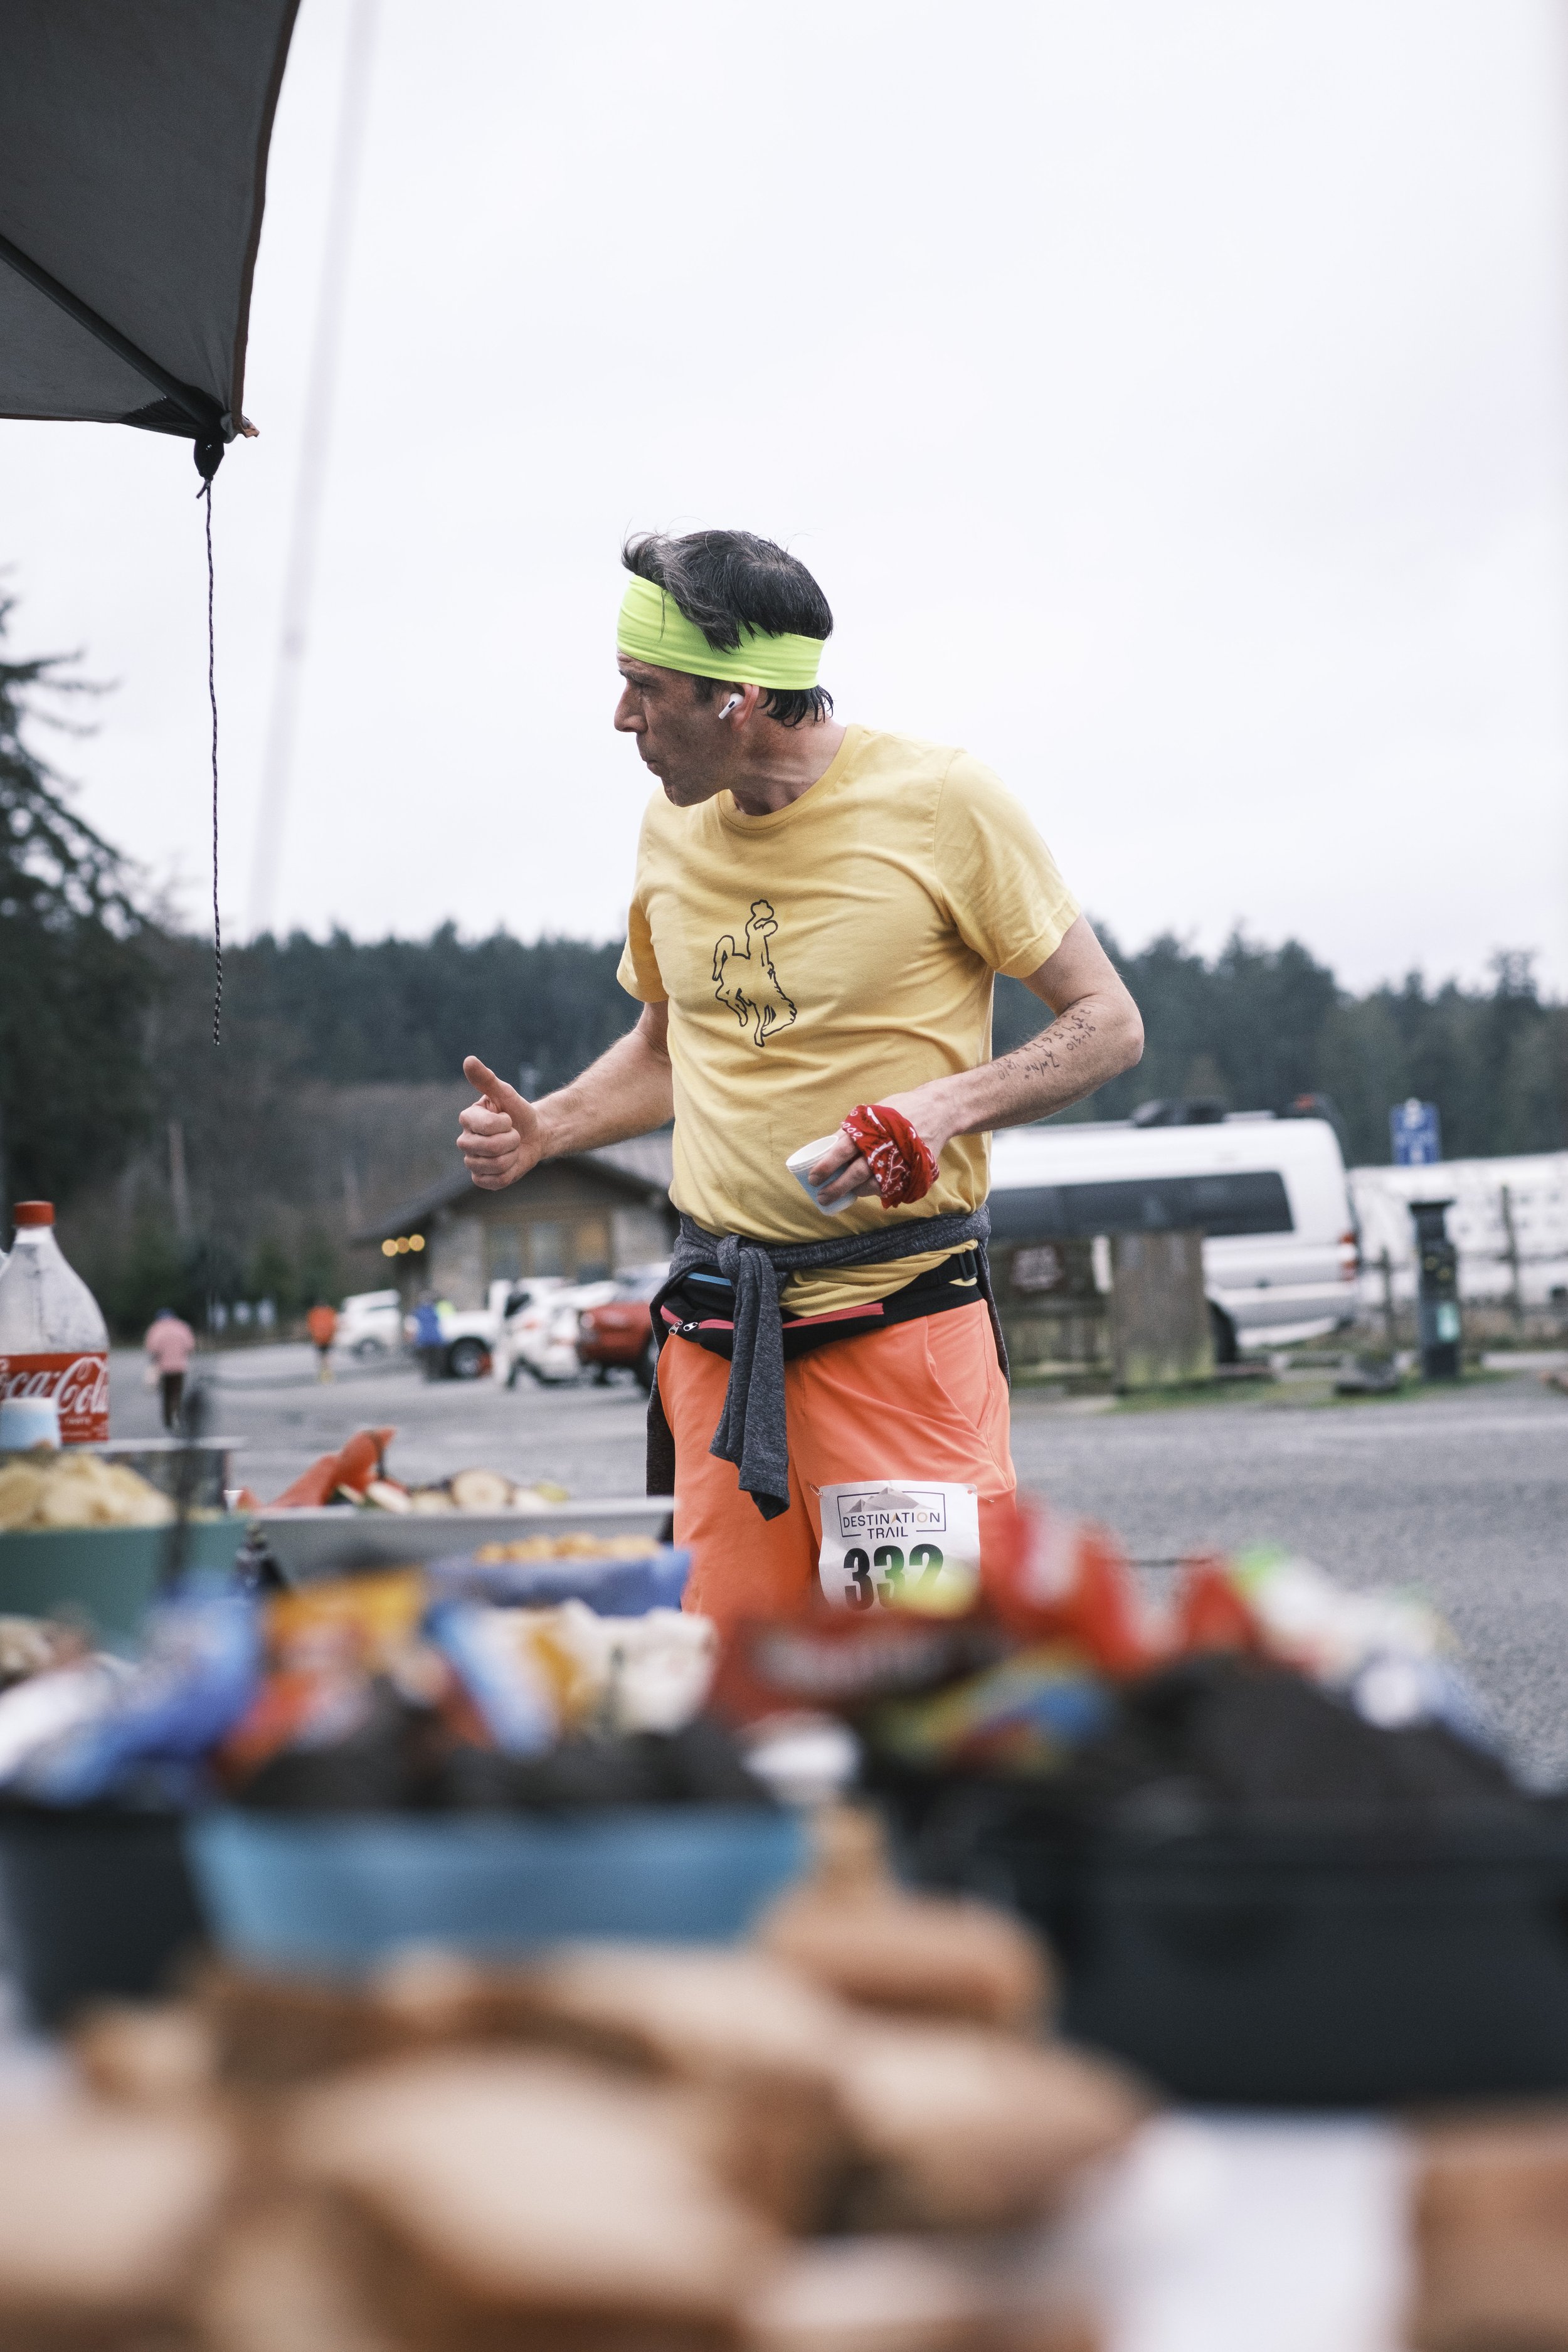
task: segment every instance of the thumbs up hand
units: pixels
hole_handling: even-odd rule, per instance
[[[546,1154],[543,1127],[534,1106],[473,1055],[464,1060],[464,1074],[480,1098],[460,1114],[460,1133],[457,1142],[475,1185],[486,1190],[500,1190],[521,1178]]]

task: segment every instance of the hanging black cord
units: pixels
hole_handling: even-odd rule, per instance
[[[223,986],[223,963],[218,890],[219,881],[218,717],[216,688],[215,577],[212,530],[212,474],[206,472],[200,495],[205,500],[205,540],[207,570],[208,681],[211,724],[212,856],[212,901],[215,961],[215,992],[213,1019],[213,1046],[220,1045]],[[203,462],[198,449],[197,467]]]

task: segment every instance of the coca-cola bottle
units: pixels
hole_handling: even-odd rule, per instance
[[[45,1202],[23,1202],[16,1204],[14,1248],[0,1272],[0,1398],[53,1397],[58,1407],[62,1444],[79,1444],[107,1441],[109,1432],[108,1334],[104,1319],[89,1288],[66,1261],[54,1236],[54,1206]]]

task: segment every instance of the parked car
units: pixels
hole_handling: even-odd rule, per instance
[[[1286,1344],[1349,1327],[1356,1315],[1359,1247],[1345,1166],[1335,1129],[1327,1118],[1264,1112],[1222,1114],[1216,1105],[1153,1105],[1130,1121],[1031,1125],[998,1132],[993,1142],[990,1202],[994,1247],[1102,1234],[1116,1226],[1202,1230],[1205,1276],[1218,1360],[1234,1361],[1239,1349]]]
[[[560,1281],[507,1319],[507,1343],[510,1358],[505,1384],[512,1386],[522,1370],[545,1385],[557,1385],[578,1379],[583,1369],[576,1349],[580,1315],[615,1296],[615,1282],[607,1280],[575,1286]]]
[[[601,1381],[616,1367],[631,1369],[645,1391],[651,1390],[656,1356],[648,1313],[648,1303],[669,1275],[668,1262],[624,1270],[616,1278],[613,1297],[580,1311],[575,1345],[579,1362],[593,1369]]]
[[[496,1335],[491,1352],[491,1373],[498,1385],[512,1387],[522,1371],[535,1370],[533,1360],[542,1348],[548,1303],[568,1287],[563,1276],[535,1276],[499,1286],[504,1296],[500,1298]]]
[[[403,1321],[400,1297],[395,1287],[350,1296],[342,1301],[334,1344],[338,1349],[363,1361],[397,1355],[401,1342]]]

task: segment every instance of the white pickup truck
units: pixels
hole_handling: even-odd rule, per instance
[[[546,1386],[577,1381],[584,1372],[577,1349],[580,1314],[586,1308],[602,1304],[618,1295],[616,1282],[605,1280],[577,1286],[558,1279],[547,1285],[516,1286],[532,1290],[532,1297],[506,1314],[493,1367],[497,1382],[512,1387],[522,1371]]]
[[[614,1285],[571,1286],[561,1277],[537,1277],[521,1281],[500,1279],[490,1284],[485,1307],[464,1309],[442,1302],[438,1307],[446,1377],[468,1381],[492,1370],[499,1382],[510,1384],[522,1369],[547,1381],[575,1378],[581,1369],[575,1349],[577,1310],[614,1292]],[[418,1344],[415,1316],[404,1312],[399,1292],[391,1288],[344,1297],[334,1346],[363,1364],[396,1356],[404,1345],[413,1350]]]
[[[522,1281],[499,1279],[490,1283],[484,1307],[458,1308],[443,1300],[437,1307],[445,1357],[441,1371],[445,1377],[465,1381],[476,1380],[493,1370],[504,1381],[510,1365],[517,1328],[529,1310],[564,1286],[560,1277],[536,1277]],[[411,1313],[403,1318],[401,1331],[410,1348],[418,1347],[416,1316]]]

